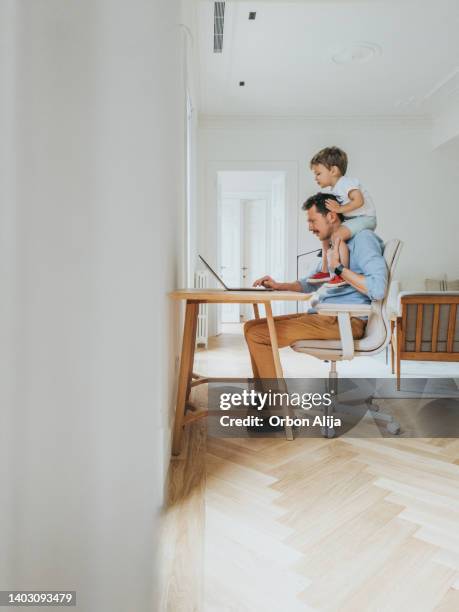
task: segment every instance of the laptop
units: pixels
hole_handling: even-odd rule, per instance
[[[199,257],[204,264],[211,273],[216,279],[224,288],[225,290],[230,291],[274,291],[274,289],[265,287],[250,287],[252,288],[242,287],[236,288],[232,287],[228,287],[221,278],[205,260],[200,254]]]

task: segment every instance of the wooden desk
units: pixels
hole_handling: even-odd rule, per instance
[[[271,305],[271,301],[305,301],[309,298],[309,294],[283,291],[229,291],[217,289],[184,289],[169,293],[170,297],[175,300],[186,300],[186,308],[178,384],[172,453],[176,455],[180,454],[182,430],[185,425],[200,418],[206,417],[209,412],[205,411],[185,416],[185,412],[192,387],[214,381],[229,381],[233,379],[202,377],[193,373],[193,367],[199,304],[210,303],[222,304],[226,303],[253,304],[255,317],[259,318],[259,304],[263,304],[265,308],[277,379],[283,379],[283,372],[279,352],[276,332]]]

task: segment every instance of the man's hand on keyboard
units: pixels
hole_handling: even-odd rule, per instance
[[[273,278],[269,276],[265,276],[261,278],[254,281],[253,286],[254,287],[265,287],[274,289],[278,289],[280,284],[273,279]]]

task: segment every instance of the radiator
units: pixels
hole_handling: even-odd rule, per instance
[[[208,304],[200,304],[199,306],[197,326],[196,341],[197,346],[207,348],[208,344]],[[200,289],[206,289],[209,285],[208,271],[197,271],[195,274],[195,288]]]

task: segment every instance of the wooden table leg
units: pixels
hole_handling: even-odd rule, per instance
[[[266,315],[270,338],[275,368],[276,376],[279,380],[283,378],[283,372],[279,352],[276,329],[275,328],[275,323],[273,317],[271,305],[269,302],[266,302],[265,307],[266,311]]]
[[[172,454],[177,455],[180,453],[182,432],[186,401],[190,389],[194,357],[196,337],[197,322],[199,302],[187,301],[186,306],[184,328],[178,385],[174,428],[172,448]]]
[[[259,311],[259,307],[257,303],[254,303],[253,306],[254,313],[255,319],[259,319],[260,317]]]
[[[188,402],[192,387],[194,358],[196,343],[196,336],[198,323],[199,311],[199,303],[196,306],[196,312],[193,318],[192,339],[191,346],[192,352],[187,380],[187,388],[185,404]]]
[[[276,376],[279,381],[282,381],[281,384],[283,388],[282,391],[287,390],[284,379],[283,371],[280,358],[277,336],[270,301],[265,303],[266,316],[270,338],[275,368]],[[293,440],[293,431],[291,426],[286,425],[285,428],[286,436],[287,440]],[[289,410],[287,409],[284,414],[284,416],[289,416]]]
[[[394,348],[395,336],[394,338],[395,330],[395,323],[391,318],[390,325],[390,340],[391,360],[391,371],[393,375],[394,373]]]
[[[396,328],[396,360],[396,365],[397,390],[400,390],[401,366],[401,358],[400,358],[402,346],[402,319],[397,317]]]

